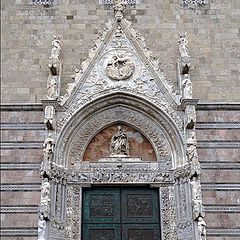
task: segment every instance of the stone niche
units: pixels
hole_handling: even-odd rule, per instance
[[[102,130],[93,137],[88,145],[86,150],[84,154],[83,161],[96,161],[102,158],[106,158],[110,156],[110,145],[112,136],[116,133],[118,125],[120,125],[127,135],[130,147],[129,153],[129,157],[134,158],[140,158],[144,161],[157,161],[156,155],[152,145],[146,137],[142,133],[135,129],[129,126],[122,124],[116,124],[109,126]]]

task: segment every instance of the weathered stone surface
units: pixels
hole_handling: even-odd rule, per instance
[[[1,195],[1,204],[4,205],[28,205],[26,204],[33,205],[38,205],[39,203],[40,196],[40,192],[2,192]]]
[[[41,181],[39,171],[38,169],[34,170],[25,170],[19,171],[21,170],[15,171],[1,171],[1,183],[40,183]]]
[[[219,205],[223,204],[230,205],[238,205],[239,203],[239,191],[203,191],[203,200],[204,204],[214,204]]]
[[[207,100],[214,100],[239,101],[239,71],[238,67],[239,57],[239,30],[238,26],[239,18],[239,4],[237,0],[215,2],[210,2],[195,12],[181,5],[179,1],[172,1],[146,0],[135,6],[128,6],[126,14],[127,18],[131,19],[135,26],[147,39],[147,43],[161,61],[161,68],[167,73],[168,78],[175,79],[176,73],[175,64],[178,57],[178,47],[176,43],[178,36],[177,31],[183,32],[188,31],[190,53],[194,67],[191,74],[193,83],[194,96]],[[2,40],[3,72],[3,91],[2,98],[4,102],[39,102],[45,94],[46,82],[48,73],[47,64],[52,39],[52,35],[61,34],[63,63],[64,64],[62,81],[65,89],[65,83],[71,81],[71,76],[74,70],[87,56],[86,50],[91,46],[98,31],[112,14],[112,8],[99,5],[97,1],[91,1],[69,2],[59,1],[52,7],[46,7],[37,5],[33,6],[30,1],[20,1],[16,4],[5,0],[2,4],[3,36]]]
[[[37,220],[37,216],[34,214],[19,214],[18,213],[17,218],[15,214],[1,214],[1,218],[2,222],[1,227],[4,228],[9,226],[13,226],[17,228],[18,227],[24,227],[28,228],[35,227],[36,225]]]
[[[41,149],[2,149],[1,152],[1,161],[4,162],[20,163],[24,162],[41,163],[43,156],[43,150]]]
[[[240,176],[240,172],[238,168],[238,170],[233,170],[235,169],[229,170],[219,169],[217,170],[204,170],[202,173],[202,182],[221,183],[219,182],[228,183],[239,183]]]

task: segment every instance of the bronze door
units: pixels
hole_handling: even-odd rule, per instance
[[[83,240],[160,240],[159,211],[159,198],[157,189],[142,188],[138,187],[130,188],[109,188],[94,188],[88,189],[83,192]]]

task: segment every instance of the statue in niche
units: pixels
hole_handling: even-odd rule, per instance
[[[192,199],[193,211],[193,215],[194,219],[198,219],[200,217],[204,217],[204,209],[202,204],[201,189],[200,181],[198,180],[196,176],[194,176],[191,181],[190,183],[192,187]]]
[[[51,130],[55,129],[54,128],[55,123],[54,125],[55,115],[55,111],[54,107],[49,105],[50,106],[46,106],[45,108],[45,112],[44,123],[46,124],[47,128],[47,129]]]
[[[58,76],[55,76],[49,75],[47,85],[47,98],[52,100],[56,99],[59,95],[58,90],[58,78],[59,80]]]
[[[179,37],[180,37],[178,41],[179,45],[179,51],[182,58],[186,57],[190,57],[188,53],[189,50],[188,49],[187,44],[188,46],[188,41],[186,37],[187,33],[186,31],[184,34],[180,34],[179,32]]]
[[[198,220],[198,229],[199,239],[202,240],[206,240],[206,223],[204,219],[202,218],[204,217],[199,217]]]
[[[46,240],[45,236],[46,228],[46,220],[45,222],[44,217],[42,213],[39,217],[38,224],[38,238],[36,239],[41,240]]]
[[[43,144],[44,150],[43,148],[44,154],[44,158],[50,160],[52,159],[53,155],[54,148],[55,142],[52,136],[52,133],[49,133],[47,138],[45,140]]]
[[[51,72],[51,74],[55,76],[59,74],[60,68],[60,62],[59,57],[61,48],[60,37],[54,36],[54,41],[53,39],[52,45],[51,54],[49,58],[49,63],[48,65]]]
[[[192,83],[190,79],[189,78],[188,74],[185,74],[184,76],[184,80],[182,82],[182,98],[189,99],[193,98],[192,97]]]
[[[111,57],[111,58],[108,63],[105,71],[108,77],[115,80],[124,80],[128,78],[133,74],[135,67],[135,66],[133,61],[134,60],[127,56],[124,57],[121,53],[117,52],[115,52]]]
[[[191,133],[191,138],[190,136],[187,140],[187,153],[188,161],[192,163],[198,163],[198,156],[196,146],[196,138],[195,133],[193,130]]]
[[[189,52],[187,45],[188,45],[188,41],[186,37],[187,32],[183,33],[185,34],[180,34],[179,32],[179,37],[180,37],[178,41],[179,45],[179,50],[181,57],[181,74],[188,74],[190,69],[191,64],[191,60],[188,52]]]
[[[43,183],[41,189],[41,198],[40,202],[41,204],[50,202],[50,184],[47,178],[46,177],[43,181]]]
[[[187,105],[185,111],[187,117],[186,122],[186,128],[189,129],[193,129],[196,123],[196,115],[195,106]]]
[[[129,156],[129,145],[128,138],[124,130],[123,131],[121,126],[118,126],[117,131],[117,133],[116,133],[112,136],[110,148],[110,156]]]

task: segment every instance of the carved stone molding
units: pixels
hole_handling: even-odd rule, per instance
[[[178,238],[176,231],[176,212],[174,187],[172,186],[168,186],[170,187],[162,187],[160,188],[161,214],[162,238],[165,240],[177,240]]]
[[[40,191],[40,188],[41,184],[1,184],[1,191]]]
[[[45,127],[43,123],[1,123],[1,130],[45,130]]]
[[[230,237],[228,236],[235,237],[240,237],[240,229],[234,229],[236,228],[229,229],[215,228],[217,229],[211,228],[210,227],[207,231],[207,236],[223,236]]]
[[[204,207],[205,211],[211,213],[240,213],[240,206],[238,205],[206,205],[205,203]]]
[[[38,206],[3,206],[5,205],[1,206],[0,211],[1,209],[1,213],[6,214],[13,214],[22,213],[26,214],[24,213],[36,214],[38,211]]]
[[[40,164],[30,163],[1,163],[1,170],[39,170]]]
[[[1,149],[41,149],[43,148],[42,143],[43,142],[2,142],[1,145]]]
[[[225,122],[205,122],[207,123],[203,122],[198,122],[196,126],[196,129],[199,130],[217,129],[240,129],[240,123],[236,122],[229,123]]]
[[[1,236],[5,237],[10,236],[8,237],[22,236],[26,236],[33,237],[37,236],[38,232],[37,234],[37,228],[2,228],[0,231]]]
[[[205,141],[201,140],[203,141],[198,141],[197,146],[197,148],[238,148],[236,149],[240,148],[240,141],[229,141],[231,140],[227,141],[207,141],[207,140]]]
[[[89,105],[87,109],[83,109],[75,114],[65,130],[63,130],[56,143],[56,154],[55,158],[58,159],[58,164],[66,164],[62,161],[68,159],[67,155],[70,153],[73,158],[81,162],[82,155],[91,139],[102,129],[117,122],[124,122],[137,129],[145,135],[152,142],[159,159],[165,156],[169,156],[169,150],[173,153],[175,164],[181,164],[184,160],[184,155],[182,147],[182,138],[179,134],[174,124],[167,120],[167,116],[161,115],[161,112],[156,112],[150,105],[144,106],[142,102],[137,101],[137,99],[133,99],[128,95],[123,95],[123,97],[118,97],[122,95],[115,94],[115,97],[111,96],[104,98],[99,101]],[[148,115],[142,113],[147,111]],[[60,117],[59,125],[62,121]],[[74,149],[71,154],[70,149]],[[155,123],[157,119],[158,124]],[[170,147],[170,143],[173,145]]]
[[[219,162],[213,161],[210,161],[206,162],[201,162],[201,168],[204,169],[220,169],[222,170],[227,169],[240,169],[240,163],[238,162]]]
[[[240,189],[240,184],[232,183],[233,184],[229,183],[202,183],[201,186],[202,184],[202,189],[206,191],[206,190],[210,190],[227,191],[239,191]]]

